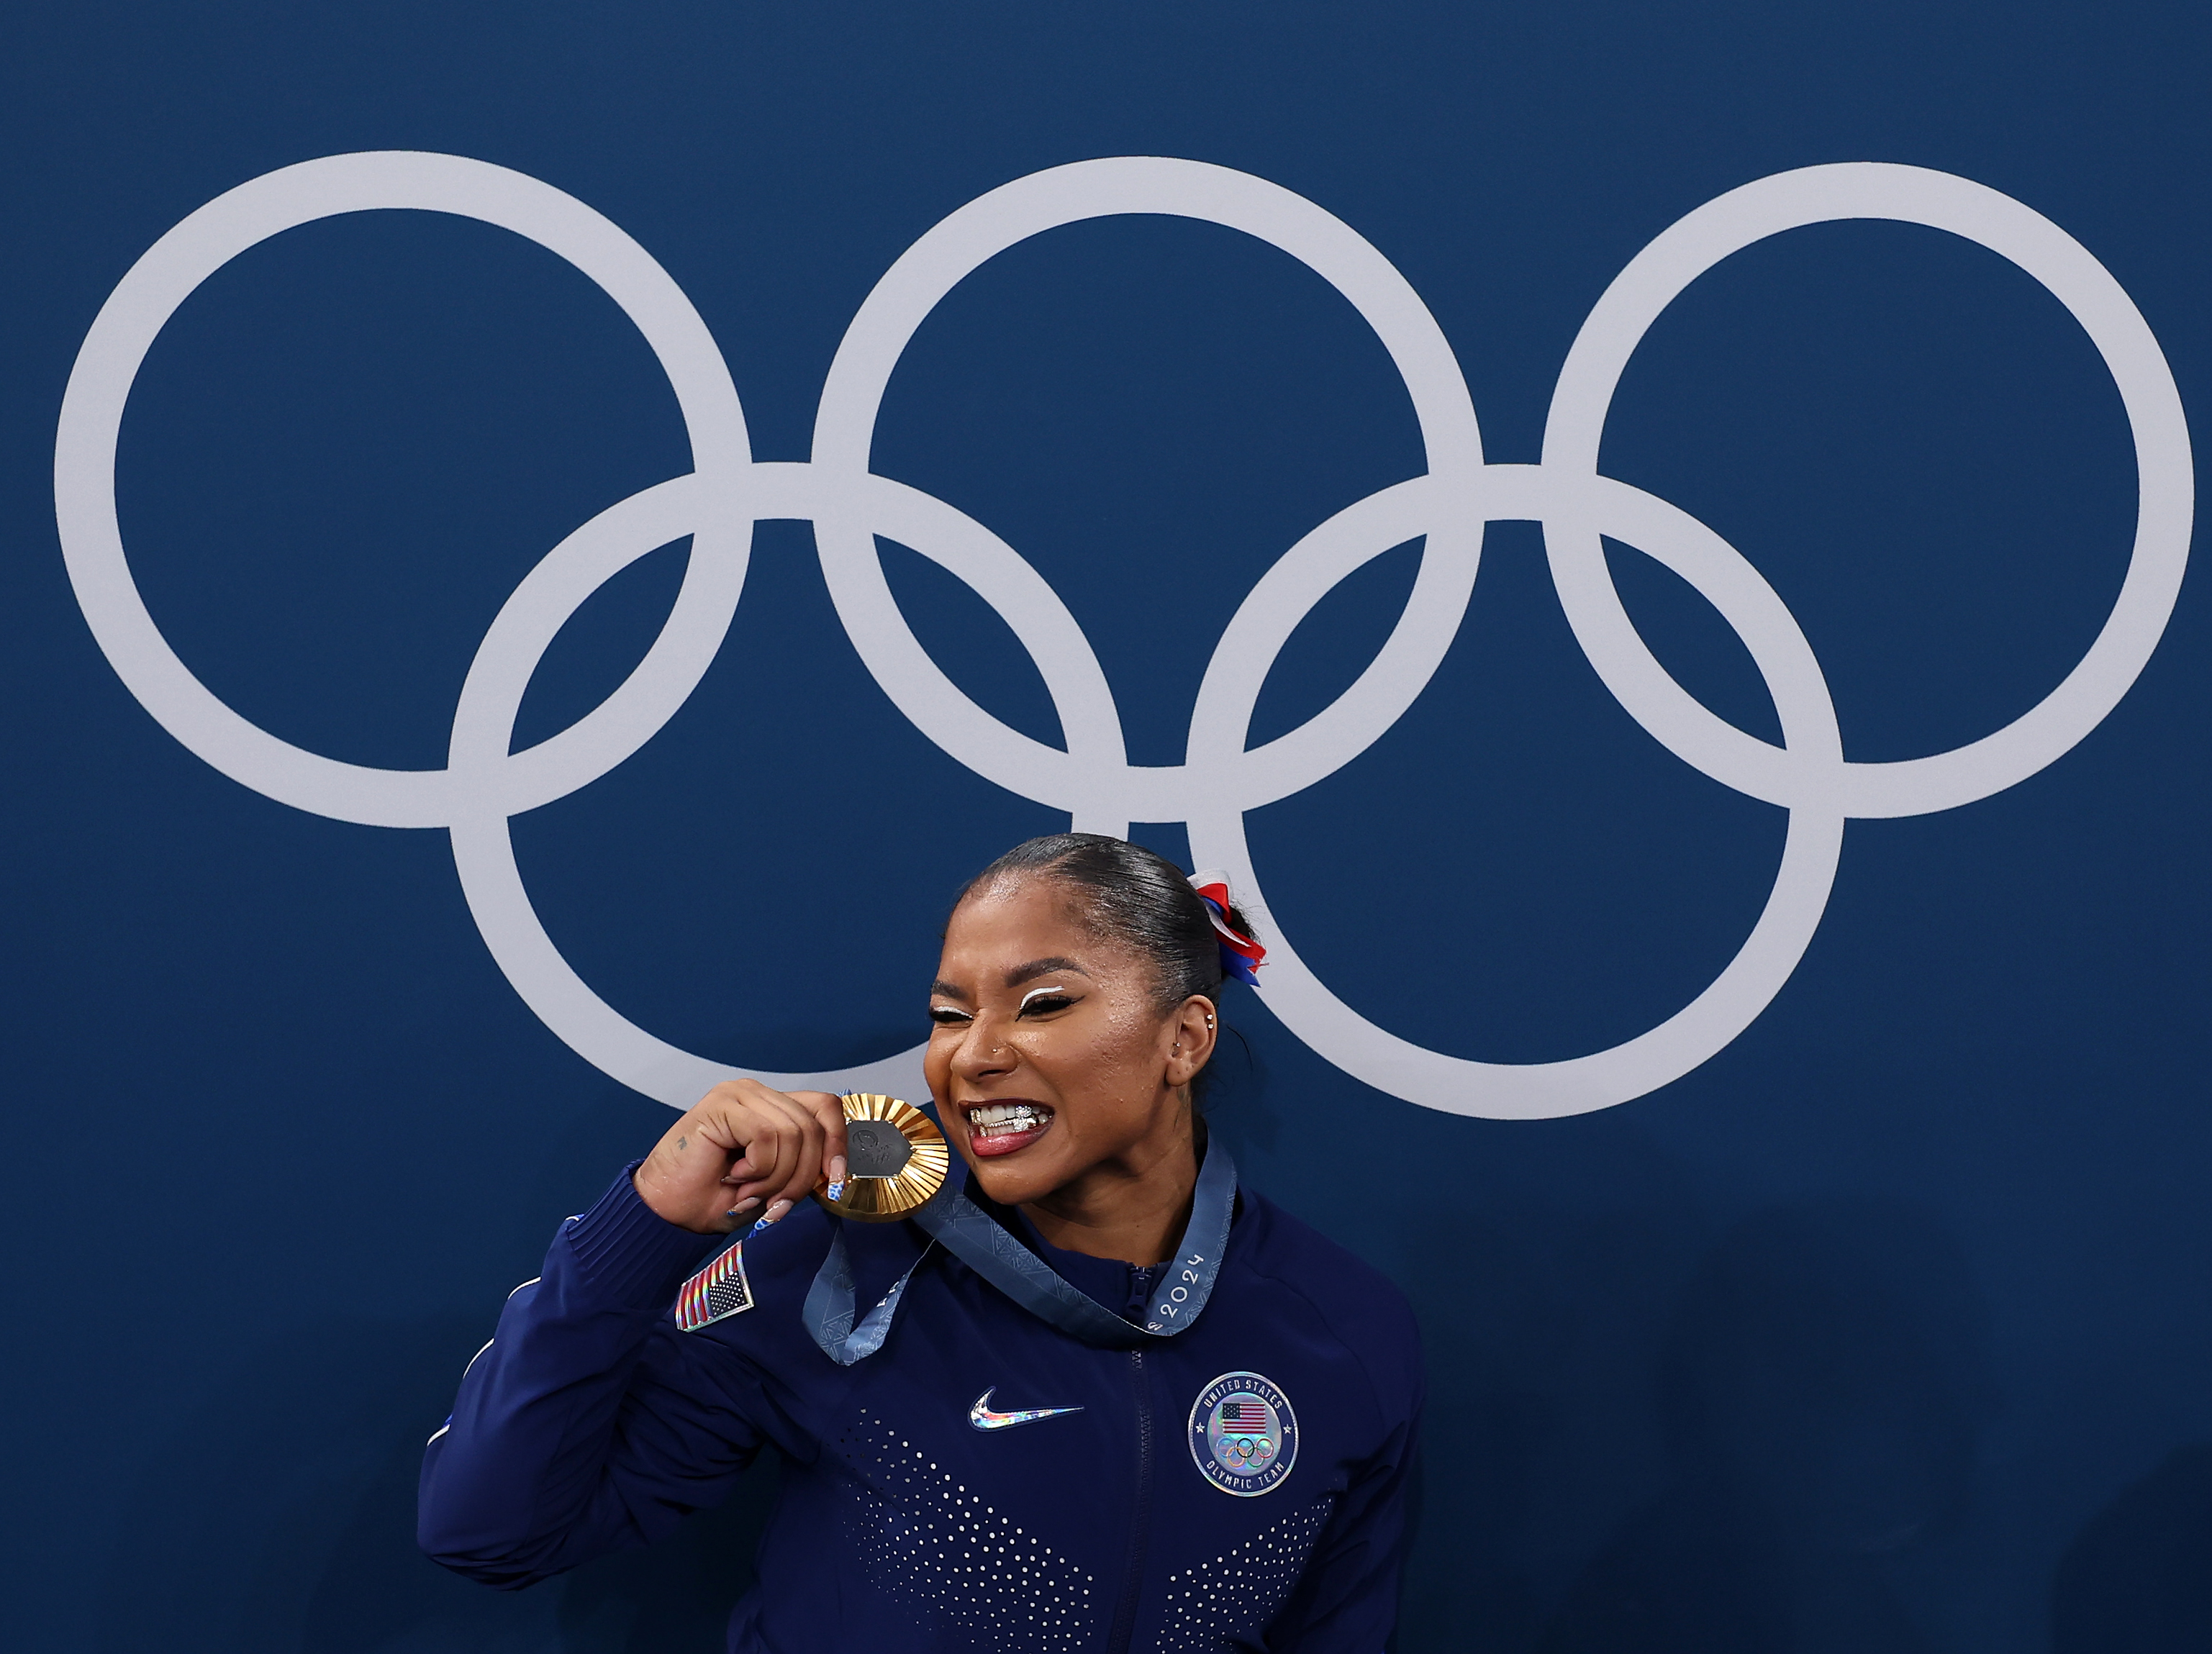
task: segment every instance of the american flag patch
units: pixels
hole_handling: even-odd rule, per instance
[[[679,1329],[689,1333],[755,1306],[742,1259],[742,1244],[732,1245],[684,1283],[675,1303],[674,1318]]]
[[[1222,1427],[1264,1429],[1270,1427],[1269,1410],[1264,1403],[1252,1398],[1225,1400],[1219,1407],[1219,1421]]]

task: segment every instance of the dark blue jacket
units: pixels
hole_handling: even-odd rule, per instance
[[[1392,1629],[1421,1382],[1417,1331],[1404,1298],[1384,1277],[1259,1197],[1242,1194],[1214,1293],[1196,1323],[1133,1351],[1091,1348],[1023,1309],[909,1225],[842,1225],[863,1310],[926,1251],[879,1353],[845,1367],[822,1353],[799,1313],[837,1221],[811,1203],[741,1245],[754,1307],[686,1333],[670,1313],[680,1287],[724,1245],[665,1222],[641,1201],[626,1172],[590,1211],[563,1224],[538,1279],[511,1294],[491,1342],[465,1373],[451,1421],[429,1444],[420,1487],[420,1542],[444,1565],[489,1584],[516,1587],[666,1533],[688,1512],[718,1503],[763,1445],[786,1460],[781,1497],[757,1560],[761,1584],[734,1612],[729,1646],[743,1654],[905,1654],[973,1647],[999,1654],[1252,1650],[1377,1654]],[[1000,1220],[1073,1284],[1117,1312],[1139,1306],[1158,1272],[1052,1249],[1016,1214]],[[1077,1409],[1009,1426],[1008,1414]]]

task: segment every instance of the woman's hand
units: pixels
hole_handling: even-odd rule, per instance
[[[772,1222],[781,1217],[823,1177],[841,1180],[847,1172],[844,1124],[840,1099],[824,1092],[781,1093],[750,1078],[720,1084],[673,1125],[634,1174],[634,1186],[645,1203],[663,1220],[700,1233],[728,1233],[757,1219]]]

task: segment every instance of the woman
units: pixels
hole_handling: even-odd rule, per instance
[[[421,1542],[441,1563],[489,1583],[515,1587],[668,1531],[684,1513],[719,1501],[763,1445],[784,1456],[782,1494],[757,1561],[761,1584],[734,1612],[732,1651],[1380,1651],[1392,1627],[1420,1375],[1416,1333],[1405,1300],[1381,1275],[1248,1191],[1193,1107],[1192,1086],[1215,1050],[1224,966],[1248,981],[1261,951],[1220,883],[1200,891],[1166,861],[1120,839],[1070,833],[1020,845],[972,880],[955,905],[930,1003],[927,1083],[967,1175],[905,1222],[847,1224],[805,1197],[822,1178],[843,1187],[848,1149],[838,1099],[738,1081],[718,1087],[553,1243],[540,1280],[515,1292],[425,1457]]]

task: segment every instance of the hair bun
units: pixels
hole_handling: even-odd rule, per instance
[[[1249,933],[1249,925],[1231,901],[1227,873],[1215,869],[1204,869],[1190,876],[1190,883],[1206,906],[1214,930],[1224,976],[1256,987],[1258,969],[1263,962],[1267,949]]]

